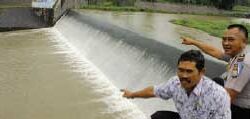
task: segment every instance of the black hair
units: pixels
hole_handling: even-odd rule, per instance
[[[183,61],[191,61],[196,63],[196,65],[195,65],[198,70],[200,71],[204,68],[205,64],[205,59],[202,53],[198,50],[191,50],[187,51],[182,54],[181,55],[179,59],[178,60],[178,66],[180,62]]]
[[[238,28],[242,33],[243,31],[243,33],[245,37],[247,41],[248,39],[248,32],[247,28],[243,25],[239,24],[232,24],[228,26],[227,29]]]

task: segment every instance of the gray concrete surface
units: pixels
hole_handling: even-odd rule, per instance
[[[19,29],[26,28],[24,29],[33,28],[38,28],[45,27],[47,26],[42,19],[34,15],[31,8],[11,8],[7,9],[3,9],[1,14],[0,15],[0,32],[2,28],[2,31],[8,29],[12,30],[15,29]]]

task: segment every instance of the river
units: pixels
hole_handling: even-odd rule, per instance
[[[158,110],[176,110],[172,101],[163,101],[159,99],[134,99],[130,100],[123,98],[120,89],[124,88],[132,90],[137,90],[152,85],[156,85],[166,81],[176,73],[176,61],[181,53],[195,47],[181,45],[180,35],[190,35],[220,47],[218,38],[213,37],[201,31],[176,25],[170,23],[168,20],[189,17],[200,17],[198,16],[177,15],[171,14],[145,13],[135,12],[131,13],[123,12],[110,12],[82,10],[73,10],[67,15],[62,17],[53,28],[49,28],[4,32],[0,32],[0,64],[1,68],[0,73],[0,118],[7,119],[67,119],[71,118],[98,119],[148,119],[151,114]],[[206,56],[207,67],[208,69],[207,76],[212,77],[221,74],[224,70],[222,62],[219,62],[210,57]],[[219,71],[214,71],[215,67]]]

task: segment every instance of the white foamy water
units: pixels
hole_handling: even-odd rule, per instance
[[[122,92],[121,94],[120,89],[116,88],[107,78],[95,65],[90,62],[83,56],[79,53],[77,49],[73,46],[64,38],[60,32],[59,32],[54,28],[50,31],[54,34],[56,34],[55,39],[58,39],[51,41],[56,43],[58,44],[54,46],[60,50],[60,51],[56,53],[61,53],[66,54],[66,57],[68,57],[70,65],[71,66],[73,71],[78,73],[82,75],[87,78],[84,79],[82,83],[88,83],[88,85],[90,85],[92,91],[99,95],[103,95],[100,99],[92,100],[93,101],[98,101],[105,103],[107,106],[107,108],[103,110],[102,109],[102,113],[107,114],[113,114],[116,119],[146,119],[145,115],[137,108],[137,106],[132,103],[128,100],[122,97]]]
[[[49,29],[28,30],[2,33],[0,33],[0,57],[1,55],[0,64],[1,69],[0,74],[0,119],[69,119],[71,118],[78,119],[146,119],[144,113],[135,105],[129,100],[122,97],[122,94],[119,89],[112,84],[106,76],[74,48],[57,30],[53,28]]]

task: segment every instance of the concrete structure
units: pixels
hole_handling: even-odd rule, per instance
[[[5,31],[21,29],[40,28],[46,27],[53,26],[62,15],[67,12],[68,9],[75,8],[79,8],[80,4],[85,2],[85,0],[0,0],[0,5],[7,5],[8,7],[9,8],[0,9],[1,14],[0,15],[0,31]],[[23,5],[21,8],[17,6],[20,5],[21,7],[21,4],[28,4],[23,7]]]
[[[35,16],[34,15],[32,11],[31,8],[10,8],[12,9],[7,9],[3,10],[1,14],[0,15],[0,31],[4,31],[15,30],[22,29],[39,28],[45,27],[49,26],[40,18]]]
[[[53,8],[53,7],[57,1],[58,0],[32,0],[32,8]]]

